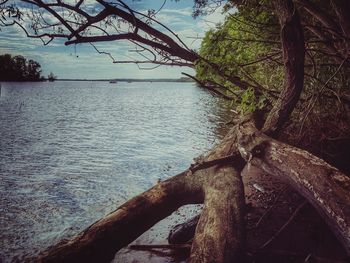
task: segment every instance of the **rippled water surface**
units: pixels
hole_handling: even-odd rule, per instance
[[[214,144],[218,139],[220,121],[224,108],[218,106],[219,101],[191,83],[121,83],[113,84],[106,82],[57,82],[50,83],[2,83],[0,104],[0,262],[20,261],[23,257],[31,257],[41,250],[63,238],[71,236],[78,232],[109,212],[128,199],[152,186],[159,178],[163,179],[179,172],[186,168],[196,156]]]

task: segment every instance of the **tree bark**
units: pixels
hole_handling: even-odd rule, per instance
[[[286,0],[275,0],[275,6],[276,12],[278,15],[281,26],[281,38],[285,71],[284,86],[279,98],[270,112],[266,120],[263,130],[265,133],[273,135],[278,132],[289,117],[300,97],[301,92],[303,88],[304,76],[304,59],[305,55],[304,38],[302,27],[300,21],[299,15],[294,5],[292,0],[284,1]]]
[[[204,184],[204,192],[205,196],[204,203],[204,207],[197,226],[192,247],[190,261],[192,263],[227,262],[227,263],[236,262],[243,262],[245,254],[245,241],[244,207],[244,200],[243,185],[239,174],[233,167],[224,167],[217,171],[215,167],[207,170],[206,182]]]

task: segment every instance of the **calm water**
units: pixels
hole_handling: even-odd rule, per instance
[[[218,140],[220,131],[219,123],[224,121],[221,117],[226,108],[218,106],[219,101],[191,83],[123,83],[111,84],[107,82],[55,82],[53,83],[2,83],[0,103],[0,262],[20,261],[23,257],[33,256],[43,249],[59,240],[73,235],[111,211],[128,199],[152,186],[159,178],[164,179],[179,172],[188,167],[194,157],[210,147]]]

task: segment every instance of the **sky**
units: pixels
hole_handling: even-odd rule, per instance
[[[0,33],[0,54],[9,53],[13,55],[21,55],[29,59],[37,60],[41,65],[44,77],[52,71],[58,78],[79,79],[100,79],[123,78],[178,78],[182,77],[181,72],[194,74],[194,70],[187,67],[178,67],[162,66],[155,69],[139,69],[137,65],[133,64],[114,64],[108,56],[99,54],[88,44],[84,44],[65,46],[63,40],[54,40],[48,45],[44,46],[40,39],[27,38],[22,29],[17,26],[2,27]],[[156,18],[161,22],[176,32],[179,36],[191,49],[198,50],[201,42],[200,38],[204,36],[205,32],[219,23],[223,21],[224,17],[219,7],[214,13],[194,19],[191,15],[192,13],[193,1],[189,0],[182,0],[178,1],[170,0],[152,0],[134,1],[130,0],[125,2],[131,5],[134,9],[144,11],[150,9],[158,10],[165,3],[161,10],[157,13]],[[113,41],[95,44],[100,51],[106,51],[111,53],[116,60],[127,60],[130,53],[127,52],[134,48],[130,42]],[[95,0],[84,0],[93,3]],[[152,67],[152,65],[144,66],[143,67]]]

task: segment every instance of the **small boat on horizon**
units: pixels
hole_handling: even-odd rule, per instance
[[[116,83],[118,82],[114,80],[110,80],[112,81],[109,81],[109,83]]]

